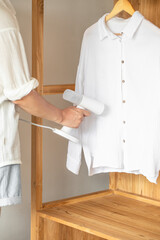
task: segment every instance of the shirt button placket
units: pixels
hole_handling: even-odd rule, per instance
[[[120,42],[121,46],[121,90],[122,96],[121,94],[122,98],[122,118],[121,122],[122,126],[122,144],[123,150],[124,162],[125,160],[125,148],[127,140],[126,137],[126,123],[127,125],[126,116],[126,106],[127,102],[126,93],[126,87],[125,70],[125,64],[124,47],[124,41],[123,36]]]

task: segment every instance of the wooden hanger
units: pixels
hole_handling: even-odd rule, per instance
[[[131,4],[128,0],[119,0],[115,5],[111,12],[105,17],[105,22],[106,22],[110,19],[115,16],[122,11],[124,11],[130,14],[130,16],[131,14],[132,16],[135,11]],[[116,35],[121,35],[121,33],[117,33]]]

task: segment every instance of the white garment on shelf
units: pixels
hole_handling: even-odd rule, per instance
[[[125,19],[118,17],[114,17],[105,24],[105,17],[108,13],[104,15],[94,24],[86,30],[83,37],[79,62],[77,72],[75,87],[75,91],[104,103],[106,107],[104,113],[100,116],[92,115],[84,119],[78,129],[72,129],[71,135],[79,138],[82,142],[77,144],[70,141],[68,143],[67,161],[66,164],[67,169],[76,174],[79,174],[81,163],[81,155],[83,150],[89,176],[103,172],[124,172],[144,175],[150,182],[156,183],[160,168],[160,29],[144,17],[139,11],[135,11],[131,17]],[[113,33],[122,33],[121,37]]]
[[[36,88],[39,84],[38,80],[30,76],[26,55],[22,37],[20,32],[19,27],[14,9],[12,5],[9,0],[0,0],[0,167],[12,164],[22,164],[21,158],[20,145],[19,133],[18,129],[19,115],[18,106],[13,103],[12,101],[20,99],[28,94],[32,90]]]

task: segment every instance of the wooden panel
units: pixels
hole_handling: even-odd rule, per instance
[[[67,89],[75,90],[75,84],[65,84],[63,85],[44,85],[43,88],[43,95],[59,94],[61,94]]]
[[[158,0],[153,0],[155,1],[151,0],[141,0],[139,4],[139,10],[146,18],[159,27],[160,27],[160,1]]]
[[[110,181],[109,188],[115,190],[115,189],[124,191],[137,194],[151,198],[155,199],[160,200],[160,175],[157,181],[157,184],[152,183],[147,180],[145,176],[141,175],[122,173],[110,173]],[[139,10],[144,16],[145,18],[149,20],[154,24],[160,27],[160,1],[158,0],[132,0],[130,1],[135,10]],[[119,16],[126,17],[130,16],[129,14],[125,14],[123,11],[122,13],[118,14]],[[118,1],[116,0],[113,2],[115,3]]]
[[[37,226],[38,231],[37,236],[37,240],[44,240],[44,230],[45,232],[44,227],[44,218],[38,216],[38,213],[37,215],[37,224],[38,228]]]
[[[149,20],[153,23],[159,27],[160,27],[160,1],[158,0],[130,0],[130,2],[134,8],[135,10],[139,10],[144,16],[145,18]],[[130,15],[129,14],[125,12],[122,12],[116,16],[120,16],[126,18],[130,17]],[[116,1],[118,0],[114,0],[114,3],[118,2]]]
[[[36,214],[36,210],[41,208],[42,206],[42,128],[38,128],[34,126],[32,126],[32,130],[31,149],[32,153],[31,166],[31,240],[36,240],[37,238],[37,228],[38,220]],[[43,0],[32,0],[32,76],[39,80],[39,85],[37,89],[38,92],[41,96],[43,92]],[[40,124],[43,124],[42,119],[34,116],[32,116],[32,122]]]
[[[103,240],[103,238],[100,238],[90,234],[84,232],[73,228],[69,227],[66,226],[52,221],[47,219],[44,219],[44,238],[43,240],[79,240]]]
[[[46,209],[38,211],[40,216],[58,223],[86,232],[105,239],[115,240],[119,239],[124,240],[154,240],[160,240],[160,205],[158,200],[159,206],[154,205],[147,203],[147,199],[145,199],[145,202],[134,199],[127,196],[123,196],[119,194],[110,194],[108,195],[99,197],[99,196],[87,200],[74,202],[70,204],[58,205],[50,209]],[[69,240],[73,238],[67,238],[64,240]],[[59,231],[58,228],[52,231]],[[52,230],[50,228],[50,233]]]
[[[125,192],[115,191],[116,194],[103,194],[105,193],[97,194],[93,197],[89,196],[70,199],[60,200],[53,202],[42,204],[42,130],[32,126],[32,178],[31,223],[31,240],[42,240],[46,239],[63,240],[102,240],[100,239],[117,240],[119,239],[124,240],[156,240],[160,239],[160,209],[158,200],[153,206],[154,201],[146,198],[141,201],[139,197],[133,193],[137,194],[160,200],[160,180],[157,185],[150,183],[144,176],[140,175],[121,173],[110,173],[110,189],[119,189]],[[62,85],[47,85],[43,87],[43,0],[32,0],[33,14],[33,53],[33,62],[32,75],[38,79],[40,83],[37,91],[42,95],[62,93],[67,88],[74,89],[74,84]],[[144,16],[158,26],[160,26],[160,1],[156,0],[130,0],[135,10],[140,10]],[[42,119],[34,117],[32,117],[32,121],[42,124]],[[128,17],[124,12],[119,16]],[[43,210],[38,210],[43,207]]]
[[[160,200],[160,177],[158,178],[157,183],[157,184],[152,183],[147,180],[146,177],[140,174],[140,175],[131,174],[123,173],[116,173],[113,176],[113,178],[112,182],[114,182],[115,175],[116,175],[116,177],[115,186],[113,185],[110,185],[110,189],[115,189],[124,191],[129,192],[134,194],[138,194],[142,196],[148,197],[153,199]],[[113,186],[115,187],[113,188],[112,188]]]
[[[93,199],[99,197],[101,197],[113,194],[115,192],[111,190],[102,190],[104,191],[93,192],[95,193],[85,194],[83,195],[70,198],[63,199],[51,202],[45,203],[43,203],[43,208],[45,208],[45,209],[53,207],[62,205],[67,204],[71,204],[86,200]]]

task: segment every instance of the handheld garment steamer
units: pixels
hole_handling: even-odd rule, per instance
[[[76,105],[78,105],[75,107],[82,109],[86,109],[97,115],[99,115],[103,113],[104,109],[104,104],[98,101],[85,96],[75,92],[69,89],[66,89],[63,94],[63,99],[67,100],[67,101],[71,102]],[[72,128],[65,126],[64,125],[61,129],[61,131],[70,135],[71,137],[70,133],[72,129]]]
[[[83,95],[81,95],[69,89],[68,89],[64,91],[63,96],[64,99],[77,105],[77,108],[86,109],[98,115],[102,114],[102,113],[104,110],[104,104]],[[79,139],[75,138],[76,137],[70,135],[70,133],[72,129],[71,127],[64,126],[60,129],[54,128],[47,126],[37,124],[20,118],[19,120],[29,123],[33,125],[49,129],[53,131],[55,133],[73,142],[78,143],[79,141]]]

